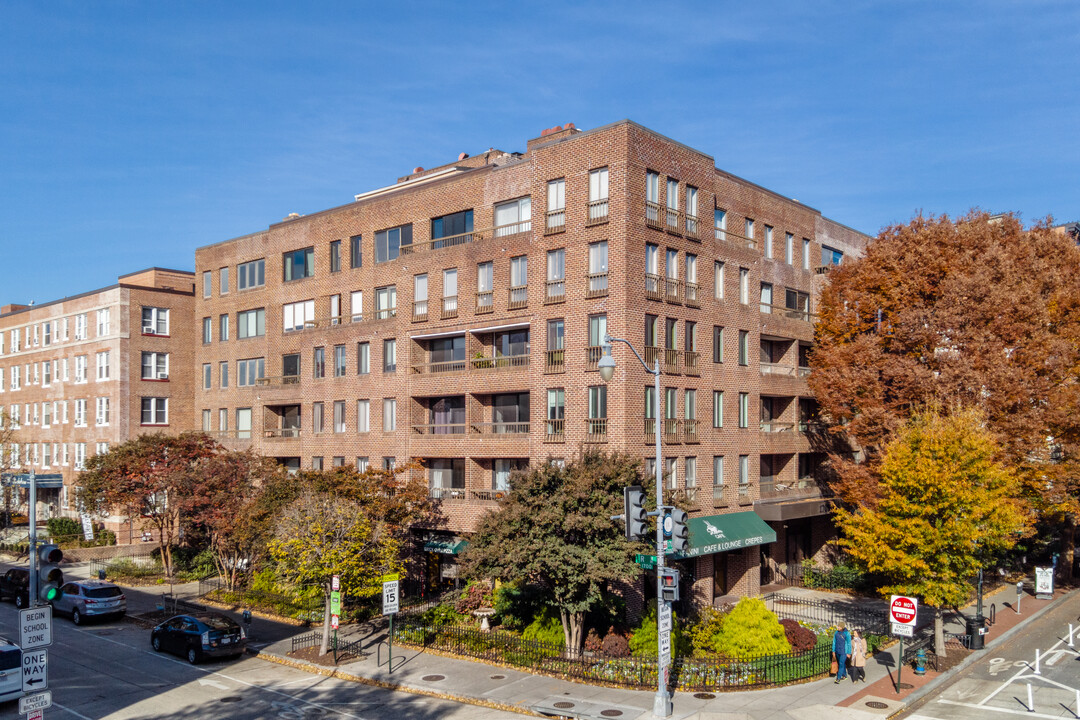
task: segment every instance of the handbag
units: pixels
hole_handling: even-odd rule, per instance
[[[838,671],[838,662],[835,653],[832,653],[830,668],[830,674],[835,675]]]

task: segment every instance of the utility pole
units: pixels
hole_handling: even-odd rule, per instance
[[[29,480],[29,554],[30,558],[29,573],[29,607],[35,607],[38,603],[38,567],[37,544],[36,509],[37,492],[35,471],[31,469]]]

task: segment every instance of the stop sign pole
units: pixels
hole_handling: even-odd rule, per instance
[[[896,687],[896,693],[900,694],[901,678],[903,662],[903,640],[907,631],[913,632],[917,617],[918,599],[913,597],[893,595],[890,599],[888,614],[892,629],[899,639],[899,648]]]

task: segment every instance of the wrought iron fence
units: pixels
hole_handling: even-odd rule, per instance
[[[768,609],[782,619],[786,618],[833,628],[842,621],[850,628],[858,629],[865,634],[885,635],[889,632],[884,608],[876,609],[857,606],[852,603],[815,600],[779,593],[768,593],[762,597]]]

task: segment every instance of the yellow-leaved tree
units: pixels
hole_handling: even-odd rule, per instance
[[[834,513],[843,537],[838,542],[861,567],[881,580],[878,589],[882,595],[899,594],[916,596],[935,609],[935,653],[945,656],[942,608],[964,605],[971,590],[970,579],[988,562],[1011,546],[1029,529],[1029,519],[1014,473],[999,461],[999,450],[979,410],[957,409],[947,414],[932,407],[909,420],[885,450],[880,469],[880,500],[873,506],[861,504],[853,509],[838,508]]]

